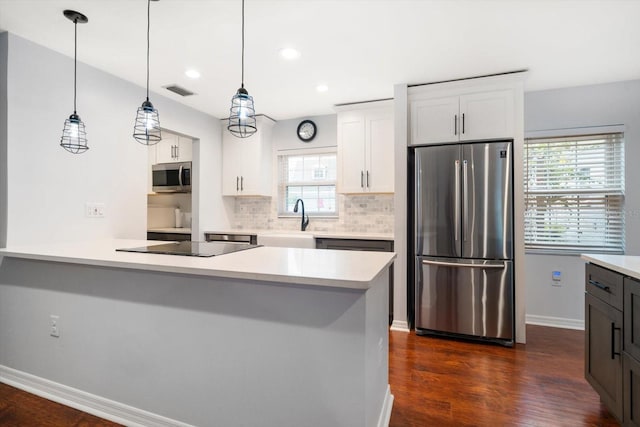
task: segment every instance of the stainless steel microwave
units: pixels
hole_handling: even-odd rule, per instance
[[[152,165],[152,191],[162,193],[173,192],[191,192],[191,180],[192,162],[177,162],[175,163],[163,163]]]

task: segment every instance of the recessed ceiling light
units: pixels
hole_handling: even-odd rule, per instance
[[[185,73],[186,76],[192,79],[196,79],[200,77],[201,76],[200,72],[194,69],[188,69]]]
[[[329,88],[328,87],[326,84],[319,84],[318,86],[317,84],[316,90],[319,92],[327,92]]]
[[[293,60],[298,58],[301,56],[300,52],[293,48],[284,48],[280,50],[280,56],[285,59],[289,60]]]

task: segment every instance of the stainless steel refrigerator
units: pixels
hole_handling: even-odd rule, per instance
[[[513,183],[512,140],[475,143],[419,147],[415,149],[414,215],[415,307],[415,327],[418,334],[440,334],[493,341],[512,346],[514,339],[513,210]]]

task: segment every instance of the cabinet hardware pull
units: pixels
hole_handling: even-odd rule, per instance
[[[366,174],[366,185],[368,189],[370,187],[369,182],[369,171],[367,171]]]
[[[242,191],[244,190],[243,185],[243,176],[241,176],[240,179],[240,190]]]
[[[236,180],[236,191],[239,191],[239,178],[237,175]]]
[[[611,359],[614,360],[616,355],[620,356],[621,354],[620,352],[616,352],[615,349],[615,331],[621,331],[621,328],[616,328],[614,323],[612,321],[611,326]]]
[[[603,284],[594,280],[590,279],[588,281],[589,284],[594,286],[606,292],[611,293],[610,288],[610,287]]]
[[[466,133],[465,132],[465,115],[463,112],[462,117],[462,134]]]
[[[361,169],[361,188],[364,188],[364,173]]]
[[[457,122],[458,118],[457,114],[455,115],[454,116],[454,135],[458,136],[457,135],[457,130],[458,124]]]
[[[180,146],[176,145],[176,159],[179,159],[180,157],[179,151],[179,147]]]

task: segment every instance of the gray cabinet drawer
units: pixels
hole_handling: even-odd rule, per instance
[[[393,252],[393,241],[379,240],[349,239],[323,238],[316,238],[316,249],[358,250],[363,251],[370,251]]]
[[[604,268],[594,264],[587,264],[586,269],[586,292],[613,306],[619,310],[623,310],[623,275],[613,271]]]

